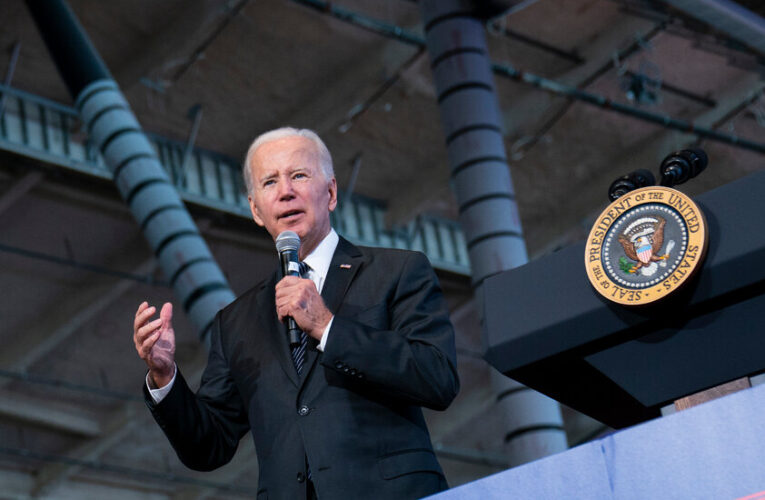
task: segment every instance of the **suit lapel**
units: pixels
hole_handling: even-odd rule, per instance
[[[353,244],[341,237],[331,262],[323,289],[321,294],[328,309],[335,315],[340,306],[351,282],[361,267],[363,260],[361,252]]]
[[[350,285],[363,263],[363,258],[361,253],[355,246],[341,236],[333,256],[321,294],[326,306],[333,314],[337,312]],[[302,385],[308,377],[318,357],[317,341],[310,336],[300,383]]]
[[[259,315],[255,319],[254,325],[261,325],[265,327],[268,342],[285,373],[295,386],[298,387],[299,383],[297,372],[295,368],[287,338],[287,333],[285,325],[279,321],[276,313],[275,300],[275,285],[279,277],[278,271],[272,277],[261,289],[257,297],[256,309]],[[305,374],[305,366],[303,372]]]

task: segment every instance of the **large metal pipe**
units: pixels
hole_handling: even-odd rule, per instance
[[[466,237],[471,263],[472,277],[479,305],[483,280],[493,274],[525,264],[528,259],[503,140],[501,120],[485,38],[483,24],[473,17],[473,5],[467,0],[423,0],[421,6],[427,42],[454,186],[460,213],[460,221]],[[492,383],[498,394],[498,405],[503,409],[508,430],[504,438],[506,452],[512,466],[567,449],[559,406],[555,402],[496,373]]]
[[[126,202],[153,250],[178,300],[203,341],[207,342],[207,332],[217,311],[235,298],[225,278],[160,162],[152,146],[132,112],[128,103],[75,16],[64,0],[27,0],[27,5],[56,64],[72,96],[91,141],[97,147],[111,171],[119,192]]]
[[[479,286],[487,276],[524,264],[528,260],[513,187],[504,147],[500,109],[496,98],[493,80],[487,57],[487,51],[482,24],[463,12],[460,1],[422,3],[428,49],[451,169],[451,175],[470,258],[474,286]]]

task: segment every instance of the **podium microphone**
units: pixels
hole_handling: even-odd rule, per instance
[[[645,169],[639,169],[617,179],[610,185],[608,193],[609,201],[614,201],[625,194],[636,189],[656,184],[655,183],[655,179],[652,173]]]
[[[282,276],[300,276],[298,251],[300,247],[300,238],[294,231],[284,231],[278,235],[275,241],[281,264]],[[288,330],[288,337],[291,348],[300,345],[301,331],[294,319],[288,316],[284,319]]]
[[[664,159],[660,167],[661,180],[660,185],[670,187],[681,184],[696,176],[707,167],[708,159],[707,155],[702,149],[688,149],[673,152]]]

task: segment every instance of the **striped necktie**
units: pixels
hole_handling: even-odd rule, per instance
[[[300,344],[292,349],[292,359],[298,374],[300,377],[305,360],[305,353],[307,346],[307,334],[303,331],[301,331],[300,338]],[[312,269],[304,262],[299,262],[299,270],[301,278],[308,278],[308,274]]]
[[[300,343],[297,347],[292,348],[292,359],[298,374],[300,377],[305,360],[305,353],[307,346],[307,334],[301,330]],[[301,261],[299,264],[300,277],[310,279],[309,275],[311,268],[306,263]],[[312,478],[311,470],[306,457],[305,459],[306,465],[306,474],[309,482]]]

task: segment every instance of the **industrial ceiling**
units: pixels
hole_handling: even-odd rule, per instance
[[[240,161],[250,141],[260,132],[283,125],[314,128],[330,147],[340,188],[383,205],[387,228],[404,226],[420,213],[458,220],[418,4],[407,0],[306,1],[290,0],[140,0],[122,1],[72,0],[68,1],[147,131]],[[142,404],[139,391],[144,371],[130,341],[132,316],[140,300],[173,300],[149,248],[110,182],[4,146],[0,155],[0,346],[0,498],[44,497],[63,498],[222,498],[254,496],[257,481],[252,442],[246,438],[233,464],[212,474],[196,474],[182,468]],[[594,218],[607,204],[607,188],[614,179],[640,167],[654,171],[670,151],[694,146],[708,151],[708,170],[679,188],[693,196],[764,168],[765,121],[763,29],[730,30],[701,17],[704,0],[524,0],[488,21],[486,33],[504,125],[504,139],[529,255],[534,259],[585,237]],[[494,409],[468,277],[443,270],[441,275],[458,331],[462,393],[453,407],[441,414],[426,415],[451,485],[459,484],[503,469],[502,424]],[[73,103],[23,2],[0,2],[0,72],[7,86],[69,106]],[[240,293],[273,270],[273,247],[266,234],[242,216],[191,203],[192,213],[236,293]],[[204,365],[204,351],[187,321],[179,318],[179,358],[190,374]],[[565,409],[570,444],[603,430],[598,424]],[[765,15],[761,1],[738,2],[756,15]],[[84,132],[73,122],[71,134],[83,138]]]

